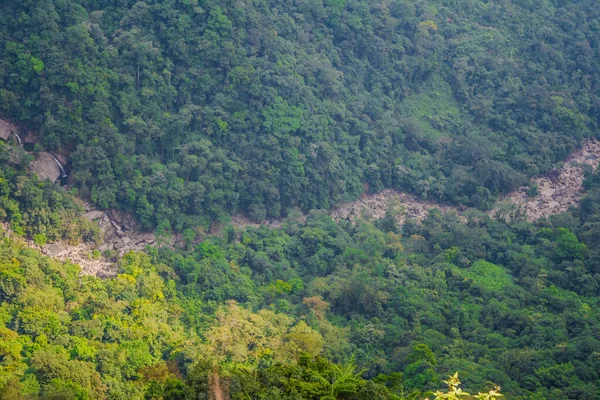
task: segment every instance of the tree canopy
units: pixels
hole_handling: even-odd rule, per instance
[[[498,3],[482,2],[329,0],[325,1],[253,0],[243,5],[223,0],[157,1],[47,0],[10,2],[0,5],[0,112],[38,132],[43,146],[70,154],[73,184],[100,207],[120,207],[134,213],[148,228],[168,219],[176,230],[205,225],[240,211],[257,220],[285,215],[290,209],[328,208],[341,201],[358,198],[366,182],[372,192],[387,187],[411,191],[422,197],[487,208],[495,196],[519,186],[525,178],[548,170],[586,138],[598,135],[600,69],[593,60],[599,58],[599,12],[594,0],[532,3],[526,0]]]
[[[509,399],[598,399],[600,384],[600,171],[587,171],[581,206],[540,221],[491,219],[484,211],[496,198],[553,167],[585,140],[600,137],[600,8],[595,0],[530,1],[360,0],[27,0],[0,2],[0,117],[14,122],[35,143],[32,150],[8,139],[0,148],[0,399],[255,399],[398,400],[432,398],[497,398],[500,392]],[[84,275],[71,261],[59,262],[39,253],[48,242],[101,242],[99,228],[84,218],[83,200],[132,214],[142,228],[156,232],[156,245],[116,259],[115,276],[105,279]],[[392,211],[376,221],[335,221],[325,212],[335,204],[387,188],[401,189],[429,200],[473,207],[461,217],[431,209],[425,221],[397,223]],[[43,148],[65,157],[69,178],[59,185],[39,181],[27,166]],[[238,227],[229,218],[238,212],[256,221],[282,217],[280,225]],[[168,241],[174,230],[182,240]]]

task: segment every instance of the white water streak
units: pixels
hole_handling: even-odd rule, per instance
[[[16,137],[18,141],[18,143],[22,148],[23,146],[23,144],[21,139],[17,132],[12,131],[14,132],[13,133]]]
[[[67,176],[63,167],[61,164],[52,154],[48,153],[55,161],[58,166],[60,170],[62,175],[61,178],[63,178],[67,177]]]

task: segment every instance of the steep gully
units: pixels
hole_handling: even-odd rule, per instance
[[[87,212],[83,216],[98,224],[101,234],[100,243],[92,244],[80,244],[75,246],[64,243],[53,243],[42,246],[35,245],[33,241],[25,240],[26,245],[37,248],[43,253],[60,261],[69,261],[78,264],[82,267],[83,273],[103,277],[113,276],[116,272],[114,263],[100,258],[91,257],[94,250],[102,251],[109,250],[117,258],[132,250],[142,251],[147,245],[155,244],[154,234],[140,231],[131,217],[113,210],[99,211],[83,201],[79,200]],[[45,151],[35,153],[35,159],[30,165],[30,170],[38,176],[40,180],[47,180],[54,182],[60,179],[65,180],[68,176],[63,164],[67,163],[68,157],[62,154],[53,155]],[[26,145],[34,145],[37,141],[37,137],[31,131],[25,131],[22,137],[19,133],[19,128],[10,122],[0,119],[0,139],[7,142],[13,134],[18,145],[26,150]],[[10,232],[9,227],[5,224],[0,224],[4,231]]]
[[[547,174],[533,178],[530,184],[502,197],[487,214],[494,219],[500,217],[509,219],[519,217],[532,221],[566,211],[580,202],[583,192],[584,167],[596,169],[600,163],[600,141],[590,139],[583,147],[572,154],[563,162],[561,169],[554,169]],[[82,201],[86,210],[85,217],[99,225],[101,233],[100,244],[82,244],[75,246],[59,243],[48,244],[39,248],[43,253],[61,261],[69,260],[81,266],[84,274],[106,277],[114,276],[116,272],[115,263],[90,257],[93,250],[110,251],[119,258],[129,251],[139,251],[156,242],[153,234],[141,231],[131,216],[115,210],[101,211]],[[371,220],[384,217],[389,207],[395,207],[401,211],[396,216],[397,222],[401,224],[410,219],[420,221],[426,218],[430,209],[437,209],[444,213],[453,212],[462,217],[469,209],[424,200],[410,194],[387,189],[372,195],[366,194],[356,201],[340,204],[329,211],[330,215],[337,220],[343,219],[354,220],[361,217]],[[42,179],[54,180],[67,177],[64,168],[57,158],[46,152],[55,163],[56,172],[48,175],[48,157],[41,152],[37,157],[31,168]],[[283,223],[281,219],[265,221],[261,224],[255,223],[240,215],[234,215],[231,220],[236,227],[260,226],[279,227]],[[21,146],[23,143],[14,125],[0,119],[0,139],[7,141],[12,131]],[[537,185],[537,195],[528,196],[529,188]],[[175,246],[176,237],[164,245]],[[27,242],[29,246],[36,247],[32,242]],[[307,217],[303,215],[299,220],[303,220]],[[39,168],[39,164],[43,164],[43,168]]]

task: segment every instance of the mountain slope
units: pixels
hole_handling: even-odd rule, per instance
[[[564,158],[584,137],[597,136],[599,70],[592,60],[598,56],[599,34],[598,11],[593,1],[538,2],[516,1],[499,4],[481,2],[331,1],[127,1],[43,0],[1,4],[0,112],[39,131],[43,145],[70,155],[73,184],[100,207],[116,206],[133,211],[147,228],[168,220],[174,229],[204,225],[240,210],[257,220],[279,216],[290,208],[328,208],[342,201],[356,199],[367,182],[370,192],[389,187],[412,191],[422,197],[488,208],[494,197],[520,185],[524,178],[549,169],[553,162]]]

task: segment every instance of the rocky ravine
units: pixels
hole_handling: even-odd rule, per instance
[[[444,213],[453,211],[460,214],[458,208],[454,206],[441,204],[421,199],[413,195],[396,191],[392,189],[387,189],[372,195],[365,195],[356,201],[342,204],[332,209],[330,214],[335,220],[344,219],[354,220],[358,217],[363,217],[370,220],[383,218],[390,207],[397,207],[400,212],[396,215],[396,219],[399,224],[403,224],[406,220],[410,219],[420,221],[424,220],[427,216],[430,209],[437,209]]]
[[[75,246],[64,243],[54,243],[43,246],[37,246],[31,241],[26,241],[26,245],[39,249],[42,253],[61,261],[69,260],[81,266],[84,274],[106,277],[113,276],[117,273],[114,263],[107,261],[102,257],[92,257],[94,249],[103,252],[108,249],[117,257],[121,257],[129,251],[137,251],[142,250],[147,246],[155,243],[154,234],[140,231],[131,217],[113,210],[104,212],[95,209],[84,202],[86,212],[83,216],[100,225],[100,244],[80,244]],[[64,174],[58,163],[67,164],[68,158],[58,153],[55,157],[47,152],[42,151],[35,154],[35,159],[29,166],[30,170],[38,176],[40,180],[48,180],[55,183]],[[8,142],[13,134],[18,134],[18,145],[37,144],[37,138],[33,132],[20,130],[15,124],[0,118],[0,140]],[[1,224],[1,229],[12,235],[10,228],[5,224]]]
[[[534,178],[531,183],[538,186],[538,195],[531,197],[527,195],[529,187],[524,187],[501,198],[496,205],[488,214],[492,217],[500,216],[512,218],[521,214],[530,221],[567,211],[570,207],[578,204],[582,196],[584,171],[583,166],[587,165],[595,170],[600,163],[600,141],[591,140],[565,160],[562,169],[552,171],[547,175]],[[101,259],[93,259],[92,252],[110,250],[116,257],[121,257],[129,251],[139,251],[156,242],[154,235],[140,230],[130,216],[113,210],[100,211],[84,203],[86,210],[84,217],[99,224],[101,232],[100,244],[82,244],[75,246],[59,243],[50,244],[39,248],[43,253],[61,261],[69,260],[81,266],[84,274],[106,277],[114,276],[117,272],[114,263]],[[408,219],[420,221],[426,218],[430,209],[437,209],[444,213],[451,212],[461,214],[467,209],[423,200],[413,195],[387,189],[376,194],[363,196],[357,201],[341,204],[329,211],[335,220],[344,219],[354,220],[359,217],[370,219],[382,218],[390,207],[397,207],[401,212],[395,217],[401,225]],[[49,180],[61,175],[54,160],[40,153],[38,160],[44,162],[50,172]],[[238,215],[232,217],[233,224],[239,228],[261,225]],[[7,140],[15,126],[0,119],[0,139]],[[262,225],[279,228],[283,220],[267,220]],[[36,170],[35,161],[31,169],[43,179],[45,175]],[[306,216],[300,216],[299,220],[305,220]],[[33,242],[29,242],[29,246],[36,247]],[[168,245],[175,245],[173,239]]]
[[[84,274],[93,275],[104,278],[115,276],[117,271],[114,262],[106,261],[103,256],[97,259],[92,258],[93,251],[97,250],[102,253],[107,250],[112,252],[116,258],[120,258],[130,251],[142,251],[146,246],[155,244],[155,238],[152,233],[140,231],[131,217],[113,210],[105,211],[96,210],[85,203],[86,211],[84,217],[98,224],[100,228],[100,244],[81,244],[73,246],[62,243],[51,243],[40,248],[42,253],[61,261],[69,260],[80,265]]]
[[[584,165],[596,169],[600,163],[600,141],[592,140],[585,143],[583,147],[569,156],[560,170],[553,170],[546,175],[535,177],[529,186],[522,187],[518,190],[500,198],[494,208],[487,213],[494,218],[501,216],[509,219],[521,215],[530,222],[567,211],[571,206],[575,206],[580,202],[583,192]],[[404,213],[399,214],[396,218],[401,225],[408,219],[420,221],[426,218],[430,209],[437,209],[443,212],[455,212],[460,215],[467,210],[455,206],[436,203],[423,200],[412,195],[387,189],[379,193],[365,196],[356,201],[339,205],[330,212],[334,219],[354,219],[360,216],[370,219],[382,218],[389,207],[395,204],[404,209]],[[539,188],[537,195],[530,197],[527,193],[530,187],[535,185]]]
[[[107,260],[102,256],[94,258],[93,253],[95,249],[102,253],[106,250],[110,250],[115,258],[120,258],[130,251],[142,251],[145,247],[156,243],[154,234],[140,231],[130,217],[112,210],[106,212],[88,208],[86,204],[87,211],[83,216],[97,223],[100,228],[100,244],[90,243],[83,243],[76,246],[61,242],[47,244],[43,246],[36,245],[32,240],[23,240],[27,246],[37,249],[43,254],[62,262],[69,261],[80,266],[83,274],[106,278],[115,276],[117,272],[115,263]],[[10,235],[14,235],[7,224],[0,223],[0,232],[4,231]],[[166,245],[173,245],[172,241]]]
[[[590,140],[581,149],[572,154],[565,160],[564,165],[560,170],[553,170],[548,174],[534,178],[532,183],[537,186],[537,195],[533,197],[527,196],[528,187],[524,187],[499,199],[498,204],[489,214],[495,217],[504,208],[510,210],[511,215],[523,214],[526,219],[531,222],[541,218],[567,211],[572,206],[576,206],[580,202],[583,192],[584,166],[588,166],[595,170],[600,163],[600,142],[596,140]]]

